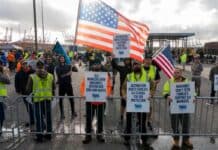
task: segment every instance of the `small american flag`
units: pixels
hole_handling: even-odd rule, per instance
[[[80,12],[78,25],[78,29],[76,39],[76,44],[84,45],[102,50],[109,52],[113,52],[113,38],[115,34],[130,34],[130,57],[137,60],[142,62],[144,58],[143,56],[144,52],[144,49],[149,32],[149,28],[145,24],[139,23],[135,21],[131,21],[123,16],[114,9],[109,6],[103,2],[99,1],[92,1],[90,2],[82,2]]]
[[[152,59],[161,69],[168,78],[172,78],[175,70],[175,67],[174,67],[172,54],[170,50],[170,45],[169,45],[165,47],[160,49],[160,50],[155,53]]]

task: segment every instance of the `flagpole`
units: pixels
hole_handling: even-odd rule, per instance
[[[36,11],[36,2],[37,1],[33,0],[33,9],[34,21],[34,25],[35,39],[35,51],[38,51],[38,46],[37,33],[37,24]]]
[[[75,32],[74,37],[75,35],[74,39],[73,44],[76,45],[77,34],[78,32],[78,25],[80,12],[82,0],[79,0],[78,8],[77,13],[77,18],[76,23]]]

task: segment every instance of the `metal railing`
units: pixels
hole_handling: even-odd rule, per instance
[[[106,104],[91,105],[87,105],[83,97],[71,96],[56,96],[52,97],[53,100],[49,104],[39,103],[36,107],[36,103],[31,103],[32,97],[28,96],[19,96],[16,100],[10,107],[9,114],[5,115],[11,119],[6,119],[4,127],[8,127],[14,131],[8,131],[12,135],[13,139],[20,139],[25,136],[38,134],[43,135],[83,135],[85,136],[90,135],[103,135],[108,142],[118,141],[122,142],[124,138],[129,136],[131,137],[130,144],[135,145],[140,142],[139,137],[144,136],[151,138],[159,136],[199,136],[210,137],[213,141],[218,135],[218,118],[216,117],[218,114],[218,105],[212,105],[209,103],[211,99],[217,100],[217,98],[207,97],[197,97],[195,103],[195,114],[188,114],[190,122],[188,126],[188,132],[176,132],[172,130],[171,117],[172,117],[169,111],[169,103],[162,97],[155,96],[151,101],[152,110],[151,113],[152,130],[148,128],[144,133],[143,128],[144,123],[147,127],[147,124],[139,120],[143,118],[143,113],[133,113],[131,117],[132,121],[131,132],[127,132],[126,116],[124,119],[124,123],[120,122],[120,97],[109,97]],[[64,115],[60,113],[60,98],[63,98],[63,111]],[[76,115],[72,111],[72,105],[69,98],[73,98]],[[183,124],[186,120],[182,116],[180,120],[180,124]],[[27,108],[23,104],[25,97],[28,103]],[[24,126],[27,121],[29,123],[29,127]],[[30,117],[30,111],[32,111],[33,118]],[[37,122],[39,123],[38,130],[36,129]],[[39,111],[38,116],[36,113],[36,109]],[[50,118],[50,122],[45,121]],[[91,122],[91,126],[86,122]],[[3,135],[7,132],[3,130]],[[47,106],[51,105],[51,109]],[[48,99],[48,96],[43,98]],[[86,119],[91,116],[91,119]],[[103,123],[101,125],[101,118]],[[148,114],[146,114],[148,120]],[[38,121],[36,117],[39,117]],[[51,123],[51,126],[47,125]],[[28,114],[26,110],[28,110]]]

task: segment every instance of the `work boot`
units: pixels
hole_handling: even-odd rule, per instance
[[[124,145],[129,146],[130,144],[130,140],[125,139],[124,141]]]
[[[188,138],[186,141],[185,139],[182,143],[182,147],[189,149],[193,149],[193,145]]]
[[[102,135],[97,135],[97,138],[98,142],[103,143],[105,142],[105,140]]]
[[[75,112],[73,113],[72,114],[71,118],[72,120],[77,117],[77,113]]]
[[[145,150],[153,150],[153,146],[152,148],[151,145],[145,142],[143,142],[142,145],[144,149]]]
[[[180,149],[179,140],[180,139],[173,139],[173,143],[172,148],[174,150],[179,150]]]
[[[87,135],[83,141],[81,142],[84,144],[89,144],[92,140],[92,139],[91,135]]]
[[[151,122],[149,121],[148,120],[147,125],[150,131],[153,131],[153,127]]]

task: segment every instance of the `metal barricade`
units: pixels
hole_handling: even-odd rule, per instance
[[[19,129],[17,125],[17,122],[16,117],[17,119],[16,113],[14,113],[16,109],[16,105],[12,103],[10,103],[10,101],[8,97],[4,98],[1,98],[1,105],[3,106],[1,111],[4,111],[5,116],[3,122],[1,134],[0,139],[0,143],[2,148],[6,149],[10,149],[11,146],[17,143],[20,135],[19,134]],[[3,117],[3,114],[2,113],[0,117]],[[0,118],[2,119],[4,118]]]
[[[30,105],[28,105],[27,110],[33,109],[34,116],[36,116],[36,108],[35,103],[31,103],[32,97],[21,96],[16,99],[16,108],[14,114],[15,125],[18,129],[18,136],[20,137],[38,134],[47,135],[70,135],[84,137],[90,135],[94,136],[103,135],[107,142],[123,142],[123,137],[130,136],[131,140],[130,144],[135,146],[139,143],[142,142],[139,137],[144,136],[157,139],[157,136],[197,136],[212,137],[214,138],[218,136],[218,119],[215,117],[218,113],[218,106],[209,104],[211,97],[197,97],[195,104],[195,113],[189,115],[190,122],[189,131],[188,133],[177,132],[179,133],[172,132],[171,121],[169,109],[169,103],[162,97],[155,97],[151,100],[152,112],[152,122],[153,128],[151,132],[147,127],[147,132],[142,132],[144,123],[138,119],[143,117],[142,114],[136,115],[132,115],[132,121],[131,132],[127,134],[126,130],[126,124],[120,124],[120,97],[112,97],[108,99],[106,105],[99,104],[87,105],[83,97],[71,96],[54,96],[50,104],[38,104],[44,106],[39,106],[38,110],[41,114],[38,117],[46,117],[38,120],[45,122],[48,117],[47,112],[51,111],[51,122],[47,122],[47,126],[40,122],[40,127],[44,129],[36,130],[36,117],[34,117],[34,124],[32,124],[23,103],[24,99],[22,98],[27,98]],[[64,118],[60,113],[60,98],[63,98]],[[70,100],[67,100],[73,98],[76,116],[72,111]],[[30,127],[25,127],[25,122],[29,122]],[[89,121],[91,121],[91,127],[87,122],[87,117],[89,117]],[[101,118],[103,123],[103,130],[101,127]],[[50,129],[49,123],[52,123],[52,130]],[[49,105],[51,105],[51,109],[47,110]],[[185,120],[182,119],[182,125]]]

